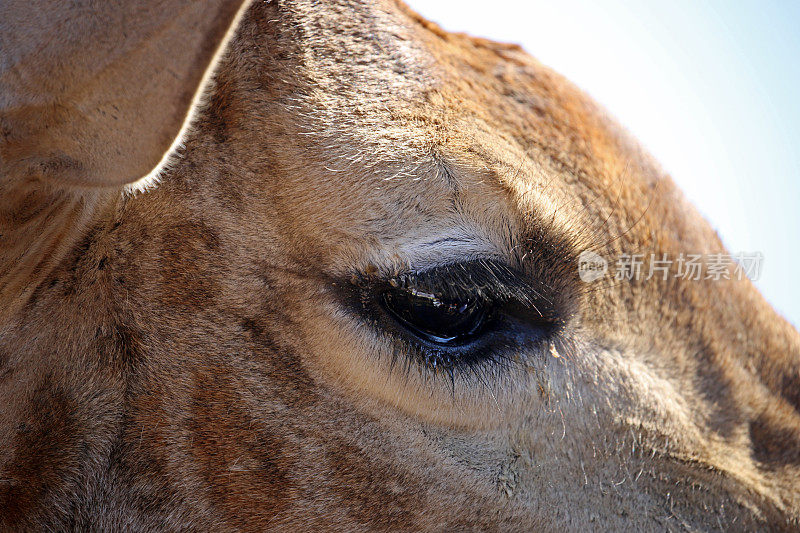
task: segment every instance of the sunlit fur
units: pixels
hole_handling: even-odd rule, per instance
[[[129,75],[165,68],[179,51],[205,60],[174,75],[176,88],[119,114],[125,135],[97,134],[80,105],[119,97],[111,81],[59,97],[58,88],[97,79],[92,69],[53,72],[65,79],[41,89],[70,103],[70,127],[81,132],[80,151],[66,138],[37,129],[9,109],[25,108],[22,89],[0,98],[1,235],[0,390],[0,522],[3,530],[571,531],[794,530],[800,517],[800,335],[771,309],[748,280],[579,281],[575,259],[586,248],[612,261],[622,253],[725,253],[718,237],[646,153],[587,96],[516,47],[444,32],[396,2],[256,1],[236,24],[237,2],[210,7],[196,22],[125,39],[96,43],[72,3],[41,3],[53,20],[78,20],[45,38],[77,42],[95,57],[129,57],[113,47],[132,42],[134,50],[168,50]],[[410,344],[348,303],[362,280],[378,280],[471,260],[503,261],[552,294],[562,326],[548,343],[499,346],[504,355],[450,376],[414,362]],[[169,146],[180,145],[151,188],[134,194],[121,188],[136,177],[114,175],[114,169],[152,168]],[[19,72],[38,72],[47,58],[13,50],[8,55],[27,59],[0,72],[0,82],[18,88]],[[220,19],[237,30],[201,100],[196,91],[225,33]],[[0,22],[0,37],[26,21],[23,4],[10,4]],[[200,100],[191,129],[173,120],[153,139],[152,118],[183,116]],[[81,173],[62,180],[52,154],[69,154]],[[138,21],[166,9],[165,4],[130,3]],[[126,79],[128,62],[112,62],[108,75]],[[158,44],[173,31],[184,47]],[[97,3],[93,8],[112,14],[116,3]],[[30,255],[23,269],[10,253]]]

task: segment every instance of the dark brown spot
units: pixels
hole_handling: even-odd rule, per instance
[[[65,492],[72,481],[69,473],[76,470],[80,446],[78,435],[78,424],[75,418],[76,407],[72,399],[48,377],[40,385],[33,393],[30,399],[30,419],[25,423],[19,425],[8,450],[10,458],[0,471],[0,524],[13,529],[32,517],[35,509],[45,509],[49,507],[45,502],[49,495]]]
[[[241,318],[240,327],[249,338],[251,348],[256,359],[267,364],[270,378],[271,395],[293,407],[299,408],[311,406],[317,399],[317,385],[305,368],[294,346],[287,342],[280,342],[280,336],[274,331],[278,328],[291,328],[270,304],[263,304],[264,312],[262,316]]]
[[[415,510],[425,508],[426,504],[424,497],[409,488],[424,485],[419,479],[415,479],[396,465],[380,459],[339,437],[334,437],[327,443],[325,456],[336,479],[335,495],[340,499],[339,503],[357,523],[365,525],[368,529],[394,531],[419,529],[414,527],[413,520]]]
[[[235,88],[235,83],[232,83],[226,76],[224,71],[220,71],[216,77],[214,89],[213,93],[209,96],[207,105],[204,110],[201,117],[204,131],[210,132],[215,142],[219,144],[225,144],[229,139],[229,133],[230,123],[234,122],[232,112],[232,94]]]
[[[797,414],[785,404],[781,403],[766,410],[754,420],[750,424],[749,432],[752,445],[752,454],[754,458],[767,468],[778,468],[788,465],[800,466],[800,425]]]
[[[796,372],[791,372],[787,371],[781,378],[781,392],[783,397],[796,411],[800,412],[800,375]]]
[[[699,362],[697,374],[695,378],[697,382],[696,388],[705,400],[711,411],[708,418],[709,429],[714,431],[724,438],[734,437],[735,430],[743,423],[744,415],[738,406],[743,403],[736,397],[735,380],[725,371],[728,367],[719,360],[714,349],[704,346],[699,352],[696,358]]]
[[[237,397],[232,380],[223,367],[198,373],[195,377],[192,416],[190,427],[193,435],[191,452],[206,483],[208,494],[227,522],[242,530],[261,531],[270,524],[273,518],[288,506],[290,496],[295,489],[288,474],[294,465],[284,443],[277,435],[256,421],[240,406],[243,402]]]
[[[161,251],[159,264],[162,275],[161,290],[163,301],[169,307],[190,311],[199,308],[204,308],[213,303],[220,291],[217,280],[224,269],[220,261],[220,239],[215,229],[202,222],[188,221],[165,229],[161,238]]]

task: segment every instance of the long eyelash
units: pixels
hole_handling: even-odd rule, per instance
[[[538,288],[508,267],[495,261],[477,260],[473,262],[444,265],[427,271],[403,273],[390,279],[388,283],[394,287],[424,291],[454,300],[476,298],[491,302],[500,302],[516,301],[523,305],[534,309],[544,316],[539,307],[550,307],[553,303],[543,295],[542,286]]]

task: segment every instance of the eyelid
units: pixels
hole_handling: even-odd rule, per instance
[[[414,240],[404,242],[398,245],[397,253],[402,257],[414,258],[416,265],[425,264],[435,266],[445,265],[459,259],[478,259],[482,257],[502,257],[503,251],[496,246],[497,240],[487,235],[484,229],[467,222],[462,222],[431,235],[427,235],[425,240]]]

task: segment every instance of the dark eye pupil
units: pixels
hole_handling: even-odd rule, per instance
[[[383,294],[382,301],[384,307],[394,318],[418,337],[437,344],[454,345],[465,343],[482,331],[485,322],[487,306],[485,302],[470,299],[449,301],[435,295],[415,290],[398,289],[388,291]]]

